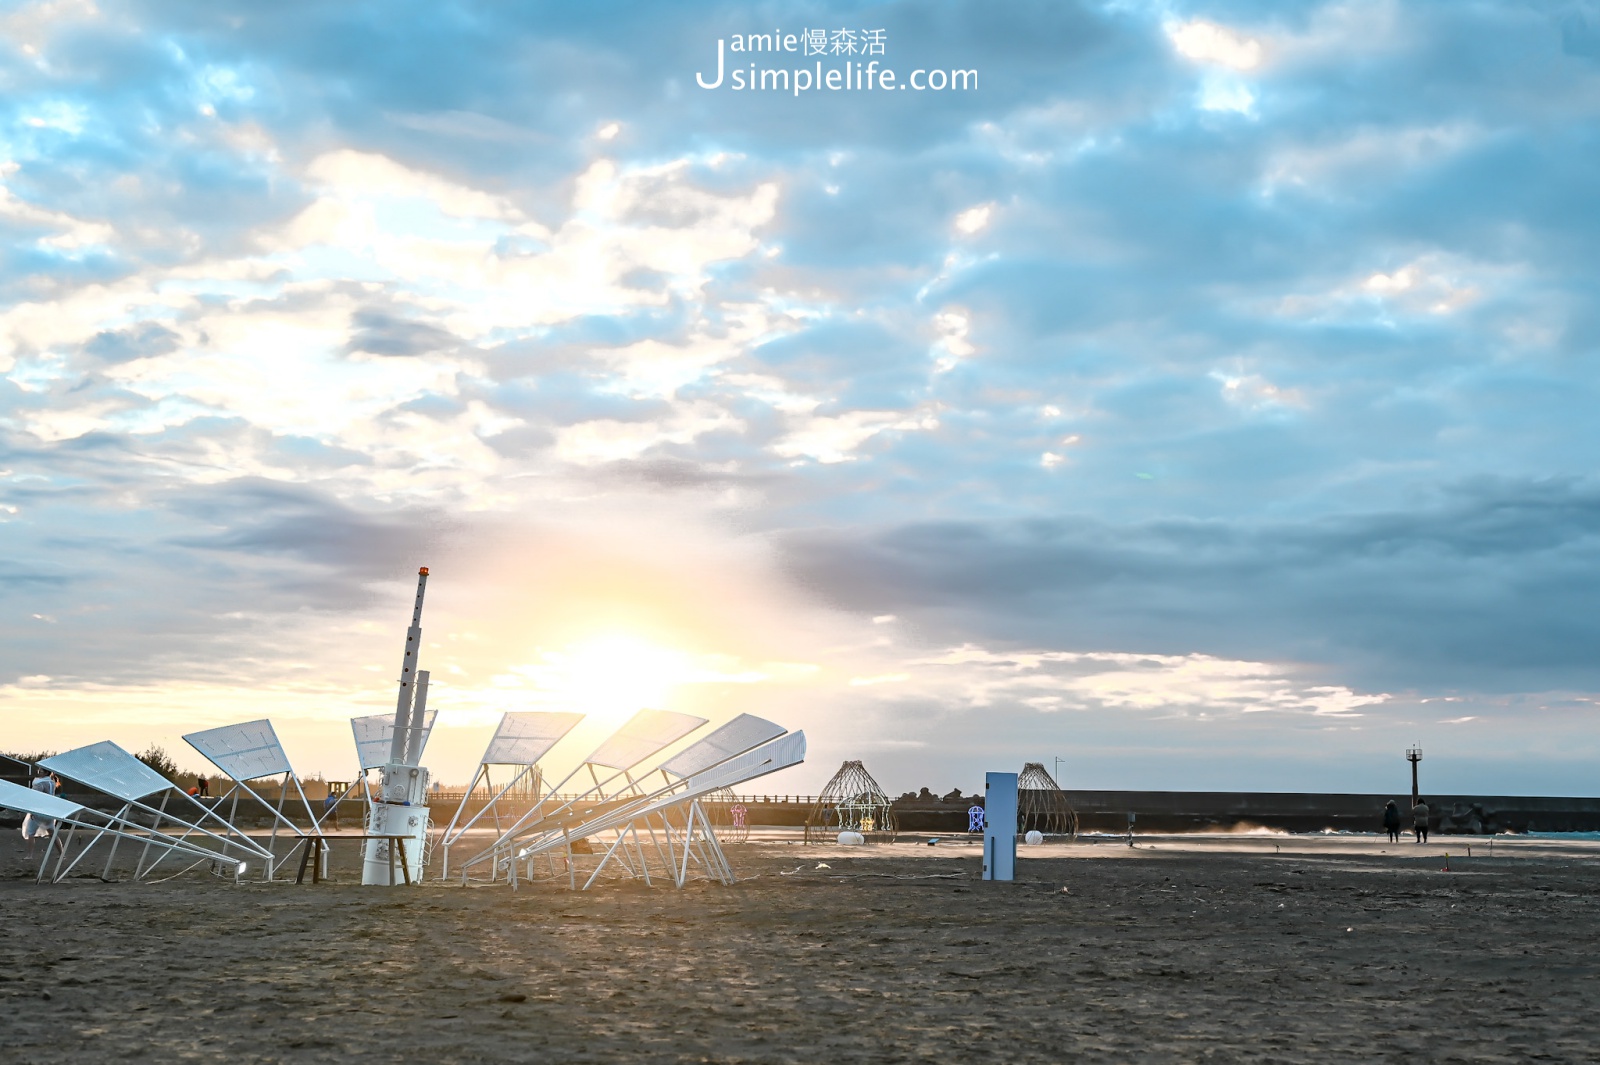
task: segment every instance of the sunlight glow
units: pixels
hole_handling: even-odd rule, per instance
[[[659,647],[633,636],[615,634],[576,643],[558,651],[540,651],[538,662],[512,667],[511,672],[540,691],[544,701],[564,708],[620,722],[639,708],[662,708],[677,685],[695,680],[695,672],[687,654]]]

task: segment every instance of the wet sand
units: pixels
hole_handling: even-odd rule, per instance
[[[1594,941],[1600,918],[1595,845],[1474,841],[1395,846],[1354,839],[1198,837],[1022,848],[1017,883],[982,883],[976,847],[747,845],[727,848],[742,883],[673,889],[612,882],[580,895],[551,886],[366,889],[350,884],[242,884],[197,877],[148,886],[83,880],[42,888],[25,877],[15,831],[0,846],[2,1057],[5,1061],[346,1061],[359,1053],[390,1061],[727,1062],[1075,1061],[1088,1062],[1597,1061],[1600,1047],[1590,1032],[1600,997]]]

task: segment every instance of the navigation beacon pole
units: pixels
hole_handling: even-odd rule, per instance
[[[367,839],[364,844],[362,879],[363,885],[390,885],[420,882],[429,823],[428,798],[429,771],[419,766],[425,729],[428,671],[416,671],[421,637],[420,623],[429,568],[420,568],[411,627],[407,631],[389,762],[381,770],[379,800],[369,804]]]

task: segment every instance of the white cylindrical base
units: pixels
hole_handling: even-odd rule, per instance
[[[391,868],[391,846],[395,841],[388,839],[369,839],[364,842],[363,855],[362,884],[392,886],[406,883],[408,873],[411,884],[420,883],[423,877],[423,858],[429,822],[429,812],[426,806],[380,803],[372,804],[367,831],[370,836],[403,836],[402,850],[394,850]]]

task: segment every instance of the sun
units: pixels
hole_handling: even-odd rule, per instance
[[[548,701],[591,716],[620,721],[641,708],[660,708],[670,697],[674,688],[688,679],[692,673],[687,655],[627,634],[612,634],[575,643],[557,651],[541,651],[537,664],[519,670],[539,688]]]

